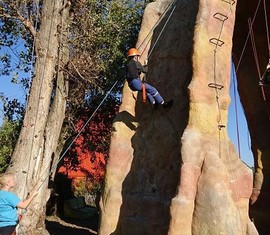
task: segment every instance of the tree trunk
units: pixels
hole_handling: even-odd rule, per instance
[[[66,5],[64,1],[44,0],[43,2],[40,29],[36,37],[35,44],[37,55],[36,54],[35,72],[27,105],[22,129],[12,157],[11,164],[8,171],[16,172],[17,176],[17,186],[14,190],[21,199],[26,198],[28,192],[30,192],[36,184],[40,187],[38,195],[29,206],[28,211],[24,215],[20,225],[19,234],[22,230],[26,234],[37,234],[37,229],[39,230],[38,234],[42,234],[46,233],[44,224],[45,206],[50,192],[47,187],[48,180],[51,169],[51,162],[57,147],[59,137],[64,117],[67,91],[67,83],[65,82],[63,73],[61,69],[67,61],[68,57],[67,49],[62,49],[63,45],[68,45],[63,43],[63,38],[66,37],[65,29],[67,25],[68,8],[63,7]]]

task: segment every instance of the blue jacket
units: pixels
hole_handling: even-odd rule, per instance
[[[21,201],[15,194],[7,191],[1,190],[0,191],[0,227],[4,227],[9,226],[16,225],[18,219],[17,208],[18,203]]]

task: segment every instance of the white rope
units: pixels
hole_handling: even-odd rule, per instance
[[[170,3],[162,14],[159,18],[158,20],[151,29],[145,38],[142,42],[138,47],[138,50],[140,50],[140,49],[147,39],[149,37],[148,41],[144,47],[143,51],[140,53],[142,54],[144,53],[146,48],[149,43],[151,38],[152,38],[153,34],[153,32],[157,26],[161,21],[169,10],[170,10],[172,6],[176,4],[176,2],[179,0],[175,0]],[[169,18],[171,17],[172,13],[175,9],[175,5],[174,7],[174,8],[166,22],[158,37],[158,38],[154,44],[154,48],[161,35],[168,22]],[[151,53],[148,53],[150,54],[146,57],[149,58]],[[151,52],[153,49],[152,47],[152,49]]]
[[[264,0],[264,10],[265,20],[266,28],[267,42],[268,48],[269,58],[269,62],[268,62],[270,65],[270,45],[269,32],[268,21],[267,12],[266,1]]]
[[[100,103],[86,122],[79,131],[72,141],[65,150],[59,158],[59,159],[55,165],[55,167],[54,167],[50,170],[48,174],[46,172],[46,175],[44,179],[41,179],[41,183],[37,190],[42,186],[45,181],[49,176],[55,169],[56,168],[58,163],[62,160],[68,151],[82,132],[92,119],[96,113],[102,105],[116,85],[117,85],[118,81],[115,81],[111,88],[110,89],[106,94]]]
[[[238,63],[236,67],[236,73],[237,73],[243,57],[243,55],[245,51],[248,41],[249,38],[251,33],[251,30],[253,26],[253,24],[257,15],[258,10],[261,2],[261,0],[259,0],[259,1],[256,8],[252,21],[250,25],[250,28],[244,44],[240,57]]]
[[[154,44],[149,53],[147,57],[148,58],[150,57],[153,51],[153,50],[155,47],[160,38],[168,23],[176,7],[175,5],[171,12],[163,27],[158,36]]]
[[[215,87],[216,97],[216,101],[219,114],[218,124],[219,134],[219,156],[221,159],[221,138],[220,133],[224,126],[222,124],[222,119],[220,106],[219,99],[219,92],[217,86]],[[227,142],[225,134],[225,130],[223,130],[223,136],[227,153],[228,158],[229,162],[229,166],[232,176],[234,186],[233,189],[235,193],[236,197],[236,200],[238,200],[238,192],[235,184],[236,180],[232,167],[231,156],[228,149]],[[213,51],[214,55],[214,81],[217,85],[216,76],[217,57],[216,55],[218,51],[217,49],[218,47],[218,43],[217,43]],[[217,42],[219,42],[221,37],[225,22],[228,18],[229,15],[232,11],[232,1],[230,1],[230,6],[229,11],[226,16],[227,19],[222,21],[222,23],[219,34],[217,40]],[[243,229],[242,220],[240,210],[236,201],[236,206],[239,216],[241,223],[241,228],[242,234],[244,230]]]

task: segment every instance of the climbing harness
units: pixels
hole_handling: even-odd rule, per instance
[[[18,217],[17,225],[15,225],[19,227],[19,222],[21,221],[23,214],[19,214]],[[12,235],[16,235],[16,230],[11,234]],[[21,232],[24,234],[24,233],[22,230]]]
[[[145,52],[146,48],[150,42],[151,39],[153,35],[153,32],[154,30],[164,17],[167,12],[172,8],[172,9],[158,36],[150,50],[148,54],[147,59],[150,57],[156,45],[165,29],[176,7],[176,2],[179,0],[174,0],[174,1],[170,3],[161,15],[158,20],[151,29],[140,45],[138,46],[138,50],[139,49],[147,42],[143,49],[141,53],[135,48],[131,48],[128,52],[128,56],[141,55]],[[142,102],[145,103],[146,103],[146,96],[145,79],[142,79]],[[171,7],[174,6],[173,8]]]
[[[147,99],[146,101],[146,89],[144,81],[142,84],[142,102],[145,103],[146,103]]]
[[[145,83],[146,82],[142,81],[142,102],[145,103],[146,103],[147,99],[146,101],[146,88]]]

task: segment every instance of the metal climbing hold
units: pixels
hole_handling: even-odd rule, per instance
[[[210,42],[211,43],[218,46],[222,46],[225,42],[219,39],[215,38],[212,38],[209,40]]]
[[[220,89],[224,88],[224,86],[220,84],[214,83],[210,83],[209,82],[208,87],[217,89],[222,90]]]
[[[221,129],[227,127],[224,125],[218,125],[218,129],[221,130]]]
[[[229,18],[225,15],[220,13],[215,13],[213,16],[214,18],[219,20],[223,22],[227,20]]]

